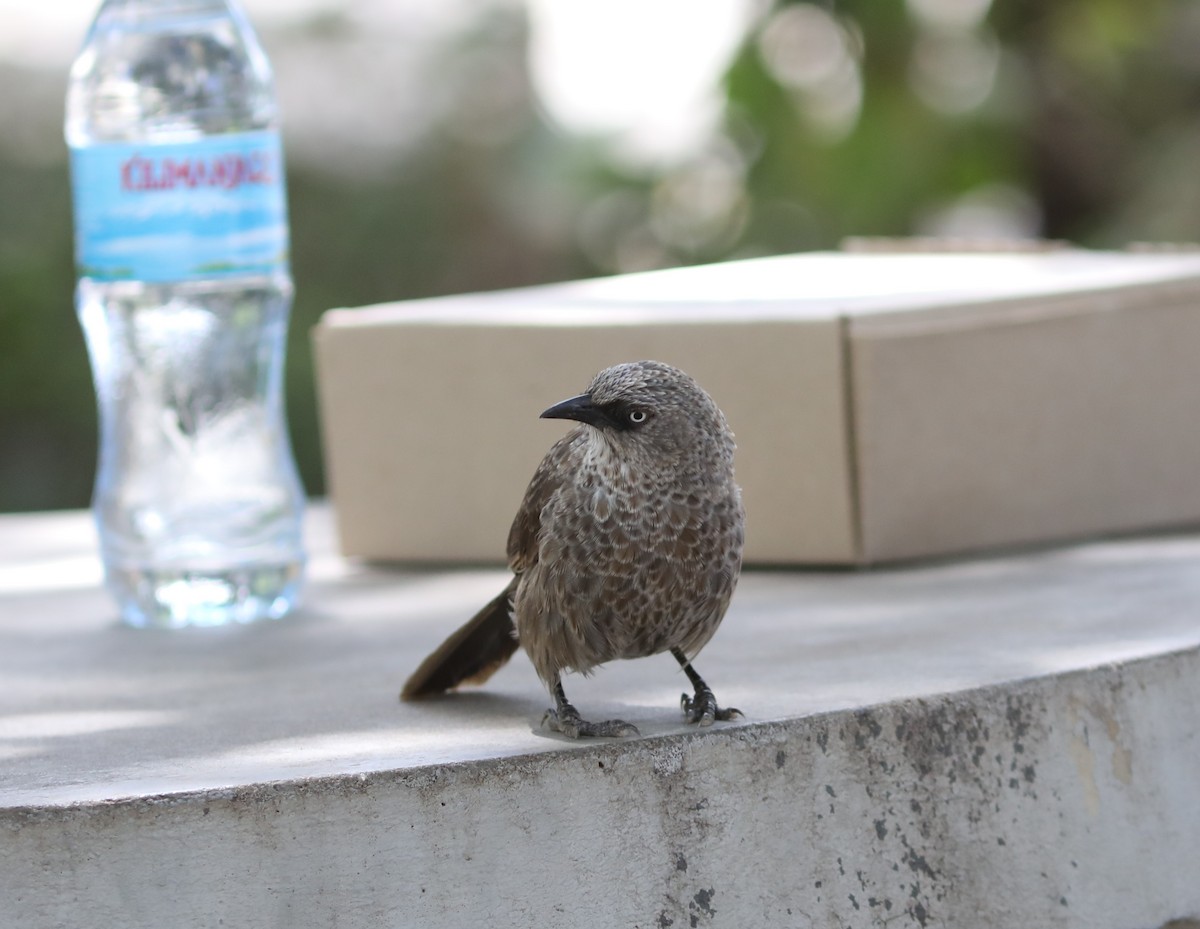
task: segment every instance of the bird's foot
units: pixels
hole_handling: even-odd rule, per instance
[[[706,686],[697,688],[694,698],[685,693],[681,694],[681,706],[687,722],[697,724],[702,727],[709,726],[716,720],[727,721],[745,715],[739,710],[733,707],[719,708],[714,693]]]
[[[576,710],[568,704],[565,708],[547,710],[542,721],[542,727],[550,729],[572,739],[599,737],[617,738],[640,735],[639,730],[633,725],[622,720],[616,719],[597,722],[592,722],[582,719]]]

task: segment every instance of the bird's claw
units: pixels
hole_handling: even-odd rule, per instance
[[[561,713],[554,709],[548,709],[543,717],[542,726],[572,739],[597,737],[618,738],[641,735],[637,727],[620,719],[592,722],[583,719],[576,713]]]
[[[697,724],[701,727],[709,726],[715,721],[727,721],[745,715],[736,708],[730,707],[722,708],[718,706],[715,696],[711,690],[706,687],[697,691],[694,698],[685,693],[681,694],[681,706],[687,722]]]

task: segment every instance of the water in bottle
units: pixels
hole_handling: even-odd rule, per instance
[[[99,407],[100,447],[93,503],[107,582],[126,621],[136,626],[216,625],[282,616],[295,604],[305,568],[300,525],[304,501],[287,434],[282,393],[282,370],[291,296],[283,167],[272,77],[256,37],[234,0],[105,0],[70,73],[65,130],[70,149],[76,226],[77,311],[87,342]]]

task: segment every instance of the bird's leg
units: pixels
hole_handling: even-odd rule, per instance
[[[685,693],[681,695],[681,706],[688,722],[698,723],[701,727],[711,725],[714,720],[726,721],[743,715],[741,711],[733,707],[719,708],[714,693],[694,669],[684,653],[679,648],[672,648],[671,652],[678,662],[694,687],[694,698]]]
[[[582,719],[578,711],[567,699],[559,676],[555,675],[552,691],[556,702],[556,708],[547,710],[541,724],[572,739],[584,737],[621,737],[640,734],[636,727],[622,720],[616,719],[595,723]]]

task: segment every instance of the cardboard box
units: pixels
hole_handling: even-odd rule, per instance
[[[1200,255],[1060,251],[1043,254],[811,254],[752,260],[510,291],[327,312],[314,334],[327,472],[344,554],[380,560],[502,562],[507,532],[531,472],[565,424],[537,419],[542,409],[585,388],[594,372],[615,362],[655,357],[691,372],[724,410],[738,438],[737,472],[747,508],[747,561],[760,564],[867,564],[1200,522]]]

